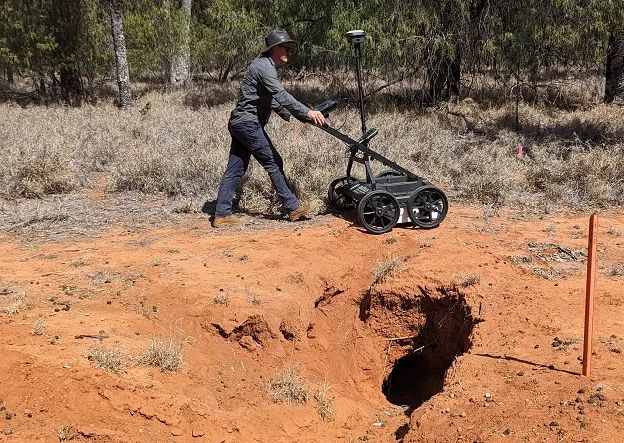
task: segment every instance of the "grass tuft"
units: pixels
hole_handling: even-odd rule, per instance
[[[182,341],[173,338],[166,340],[155,339],[151,341],[147,348],[138,358],[138,363],[145,365],[157,367],[164,371],[176,371],[179,369],[182,362],[182,353],[181,355]]]
[[[325,384],[315,393],[314,397],[317,402],[317,410],[322,420],[327,421],[331,420],[334,415],[333,401],[333,397],[329,397],[327,393],[331,386],[327,384]]]
[[[48,327],[48,324],[46,320],[42,318],[38,318],[33,322],[32,331],[32,335],[37,336],[39,336],[44,335]]]
[[[220,293],[215,296],[214,295],[213,301],[215,304],[228,305],[229,303],[229,298],[228,294],[224,292],[220,292]]]
[[[279,374],[268,383],[267,390],[271,401],[275,403],[298,404],[305,404],[308,399],[308,389],[305,387],[303,378],[292,367],[285,367]]]
[[[456,286],[461,288],[465,288],[479,284],[481,280],[480,276],[476,274],[460,274],[454,276],[453,280]]]
[[[126,357],[125,353],[121,350],[116,348],[108,349],[105,348],[100,345],[94,345],[89,349],[88,359],[96,364],[96,367],[116,373],[121,372],[124,368]]]
[[[372,272],[373,278],[373,284],[383,282],[386,278],[390,276],[399,269],[403,262],[403,259],[393,254],[392,254],[377,262],[375,267]]]
[[[2,309],[5,313],[11,316],[16,315],[24,308],[26,307],[26,291],[20,290],[14,291],[8,288],[2,288],[4,289],[0,292],[0,296],[6,300],[6,306]]]
[[[604,274],[611,277],[623,277],[624,275],[624,264],[619,264],[611,266],[610,266],[606,268],[605,267]]]

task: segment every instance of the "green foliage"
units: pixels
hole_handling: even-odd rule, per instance
[[[290,60],[294,69],[333,69],[345,67],[351,62],[352,52],[343,34],[350,29],[365,29],[368,34],[364,56],[365,67],[388,78],[406,75],[430,74],[431,61],[454,59],[461,55],[462,73],[493,72],[497,78],[531,81],[565,71],[571,66],[593,72],[602,68],[609,34],[624,24],[624,9],[616,0],[496,0],[319,0],[312,2],[288,0],[194,0],[192,9],[190,49],[193,73],[205,73],[223,80],[240,72],[263,48],[263,36],[273,28],[285,27],[301,42]],[[0,5],[0,71],[8,70],[32,79],[34,85],[48,93],[73,78],[79,78],[83,90],[90,91],[98,82],[112,79],[114,62],[110,32],[110,20],[105,0],[4,0]],[[184,19],[179,0],[134,0],[124,2],[124,26],[131,77],[166,77],[172,56],[184,42]]]
[[[215,71],[220,79],[225,79],[231,74],[238,72],[248,63],[250,59],[259,54],[262,49],[262,37],[266,31],[261,24],[262,17],[258,12],[247,7],[247,2],[240,0],[214,0],[209,2],[196,1],[194,18],[192,26],[192,48],[191,56],[194,63],[203,71]],[[208,7],[201,8],[208,3]]]

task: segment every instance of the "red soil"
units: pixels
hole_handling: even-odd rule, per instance
[[[600,220],[593,376],[581,377],[585,260],[577,253],[586,249],[588,214],[557,214],[536,218],[509,211],[489,219],[482,215],[483,209],[454,206],[443,224],[434,231],[397,228],[387,235],[373,236],[343,220],[323,216],[303,225],[269,221],[263,230],[233,229],[213,231],[204,216],[190,216],[186,225],[138,232],[116,228],[91,241],[29,244],[14,236],[0,242],[0,309],[8,306],[11,295],[26,290],[25,304],[17,315],[0,312],[0,441],[57,441],[61,438],[100,441],[318,442],[327,441],[419,442],[424,441],[621,441],[624,430],[624,372],[621,351],[624,347],[624,278],[606,275],[611,266],[623,263],[624,221],[618,213],[601,214]],[[422,345],[430,360],[444,354],[452,359],[442,390],[409,415],[385,398],[381,386],[398,359]],[[169,373],[130,361],[118,375],[98,368],[86,357],[98,338],[75,338],[81,334],[106,336],[101,345],[136,357],[154,338],[183,338],[181,370]],[[310,393],[304,406],[270,402],[266,384],[287,366],[301,374]],[[383,281],[373,284],[375,265],[392,253],[404,262]],[[314,393],[328,384],[334,415],[328,420],[320,419]],[[43,335],[32,335],[33,323],[40,317],[48,323]],[[466,345],[467,351],[453,360],[452,351]],[[422,334],[418,341],[388,339]]]

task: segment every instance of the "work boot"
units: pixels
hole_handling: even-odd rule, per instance
[[[215,216],[215,217],[212,224],[214,228],[217,228],[227,226],[236,225],[242,223],[242,219],[240,217],[233,215],[230,215],[226,216]]]
[[[309,211],[310,211],[310,206],[308,203],[304,203],[302,202],[297,209],[294,210],[288,213],[288,217],[290,221],[297,221],[301,219],[302,218],[307,216]]]

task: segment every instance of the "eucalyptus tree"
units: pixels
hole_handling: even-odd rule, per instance
[[[171,59],[170,74],[170,81],[173,86],[181,86],[187,84],[191,78],[190,55],[190,33],[192,6],[192,0],[179,0],[180,6],[176,15],[176,33],[175,45]]]
[[[130,83],[127,55],[125,37],[123,27],[123,12],[124,4],[123,0],[107,0],[110,15],[111,31],[115,56],[116,66],[116,77],[118,86],[119,106],[123,108],[131,104],[133,100]]]

